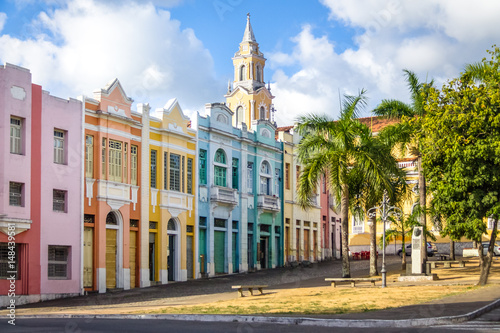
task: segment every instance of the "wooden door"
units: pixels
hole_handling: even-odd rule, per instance
[[[317,241],[317,232],[315,229],[313,232],[313,260],[316,261],[317,259],[318,242]]]
[[[186,252],[187,258],[186,262],[187,268],[187,278],[189,279],[193,279],[194,277],[194,269],[193,264],[194,266],[194,260],[193,255],[194,257],[193,244],[193,236],[187,236],[186,239]]]
[[[111,289],[116,288],[116,268],[117,246],[117,229],[106,229],[106,288]]]
[[[238,249],[238,233],[233,232],[232,235],[232,257],[233,273],[235,273],[239,271]]]
[[[308,229],[304,229],[304,241],[303,239],[304,245],[304,259],[302,260],[309,260],[310,248],[310,242],[309,238],[310,232]]]
[[[289,253],[290,245],[289,243],[290,239],[289,235],[290,229],[289,227],[285,227],[285,239],[284,243],[285,249],[285,258],[284,258],[286,263],[290,262],[289,261]]]
[[[83,276],[84,288],[93,288],[93,232],[93,228],[89,227],[85,227],[84,230],[84,263]]]
[[[167,258],[168,268],[168,281],[174,281],[175,279],[176,262],[175,258],[176,254],[176,243],[175,245],[176,240],[176,236],[174,235],[169,235],[168,238],[169,242],[168,246],[169,250],[169,253]]]
[[[136,264],[137,242],[137,231],[130,231],[130,240],[129,245],[130,243],[129,252],[129,257],[130,277],[130,288],[135,288],[136,286]]]
[[[225,232],[223,231],[214,231],[214,259],[215,273],[224,273],[225,271]]]
[[[296,261],[300,261],[301,260],[300,255],[300,243],[301,245],[300,238],[300,228],[297,228],[296,231]]]

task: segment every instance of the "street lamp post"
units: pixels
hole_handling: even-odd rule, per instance
[[[386,276],[385,253],[385,247],[386,221],[389,216],[394,216],[398,218],[401,217],[402,213],[401,209],[394,206],[390,206],[389,198],[386,191],[384,191],[382,202],[380,206],[376,206],[368,210],[368,214],[369,218],[375,218],[378,211],[383,223],[383,238],[382,267],[381,271],[382,275],[382,288],[386,288]],[[376,223],[376,221],[373,222]]]

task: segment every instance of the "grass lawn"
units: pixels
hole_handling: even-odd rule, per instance
[[[459,286],[423,286],[401,287],[389,287],[385,288],[362,286],[353,289],[348,286],[342,286],[335,288],[327,286],[323,287],[268,290],[262,295],[243,297],[235,299],[189,306],[171,306],[150,311],[141,311],[141,313],[188,314],[237,314],[241,315],[252,314],[304,314],[308,315],[337,314],[356,312],[363,312],[417,304],[434,300],[444,297],[466,292],[479,287],[467,285]]]

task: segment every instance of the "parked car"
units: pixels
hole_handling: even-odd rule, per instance
[[[495,256],[499,256],[500,254],[500,247],[499,245],[495,243],[494,245],[493,254]],[[483,255],[486,255],[488,251],[488,249],[489,243],[482,243],[483,249]]]
[[[427,256],[430,257],[434,256],[434,255],[437,251],[437,247],[434,243],[428,242],[427,243]],[[410,256],[411,254],[412,248],[411,244],[410,244],[406,246],[405,249],[406,256]],[[401,258],[402,256],[402,249],[399,249],[397,253]]]

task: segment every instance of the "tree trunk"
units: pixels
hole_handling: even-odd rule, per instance
[[[486,257],[483,256],[482,242],[479,242],[478,248],[480,260],[481,270],[480,277],[478,285],[482,286],[486,285],[488,278],[491,265],[493,257],[493,251],[496,240],[496,237],[498,220],[496,218],[493,222],[493,228]]]
[[[426,189],[425,176],[423,170],[422,161],[422,157],[420,154],[417,161],[418,165],[418,185],[420,206],[422,210],[420,217],[420,223],[424,228],[425,231],[427,225],[426,220],[426,214],[425,210],[426,206]],[[423,243],[421,249],[423,263],[427,262],[427,247],[426,234],[424,231],[422,239]],[[417,263],[412,263],[415,264]]]
[[[454,241],[450,239],[450,257],[449,255],[450,260],[455,260],[455,243]]]
[[[349,226],[348,218],[349,200],[349,188],[347,184],[343,184],[341,188],[341,216],[342,220],[341,224],[342,228],[342,278],[350,278],[349,250],[348,244]]]
[[[376,213],[374,213],[374,216],[369,219],[370,233],[370,269],[369,276],[377,276],[378,274],[377,259],[377,254],[376,233]]]

